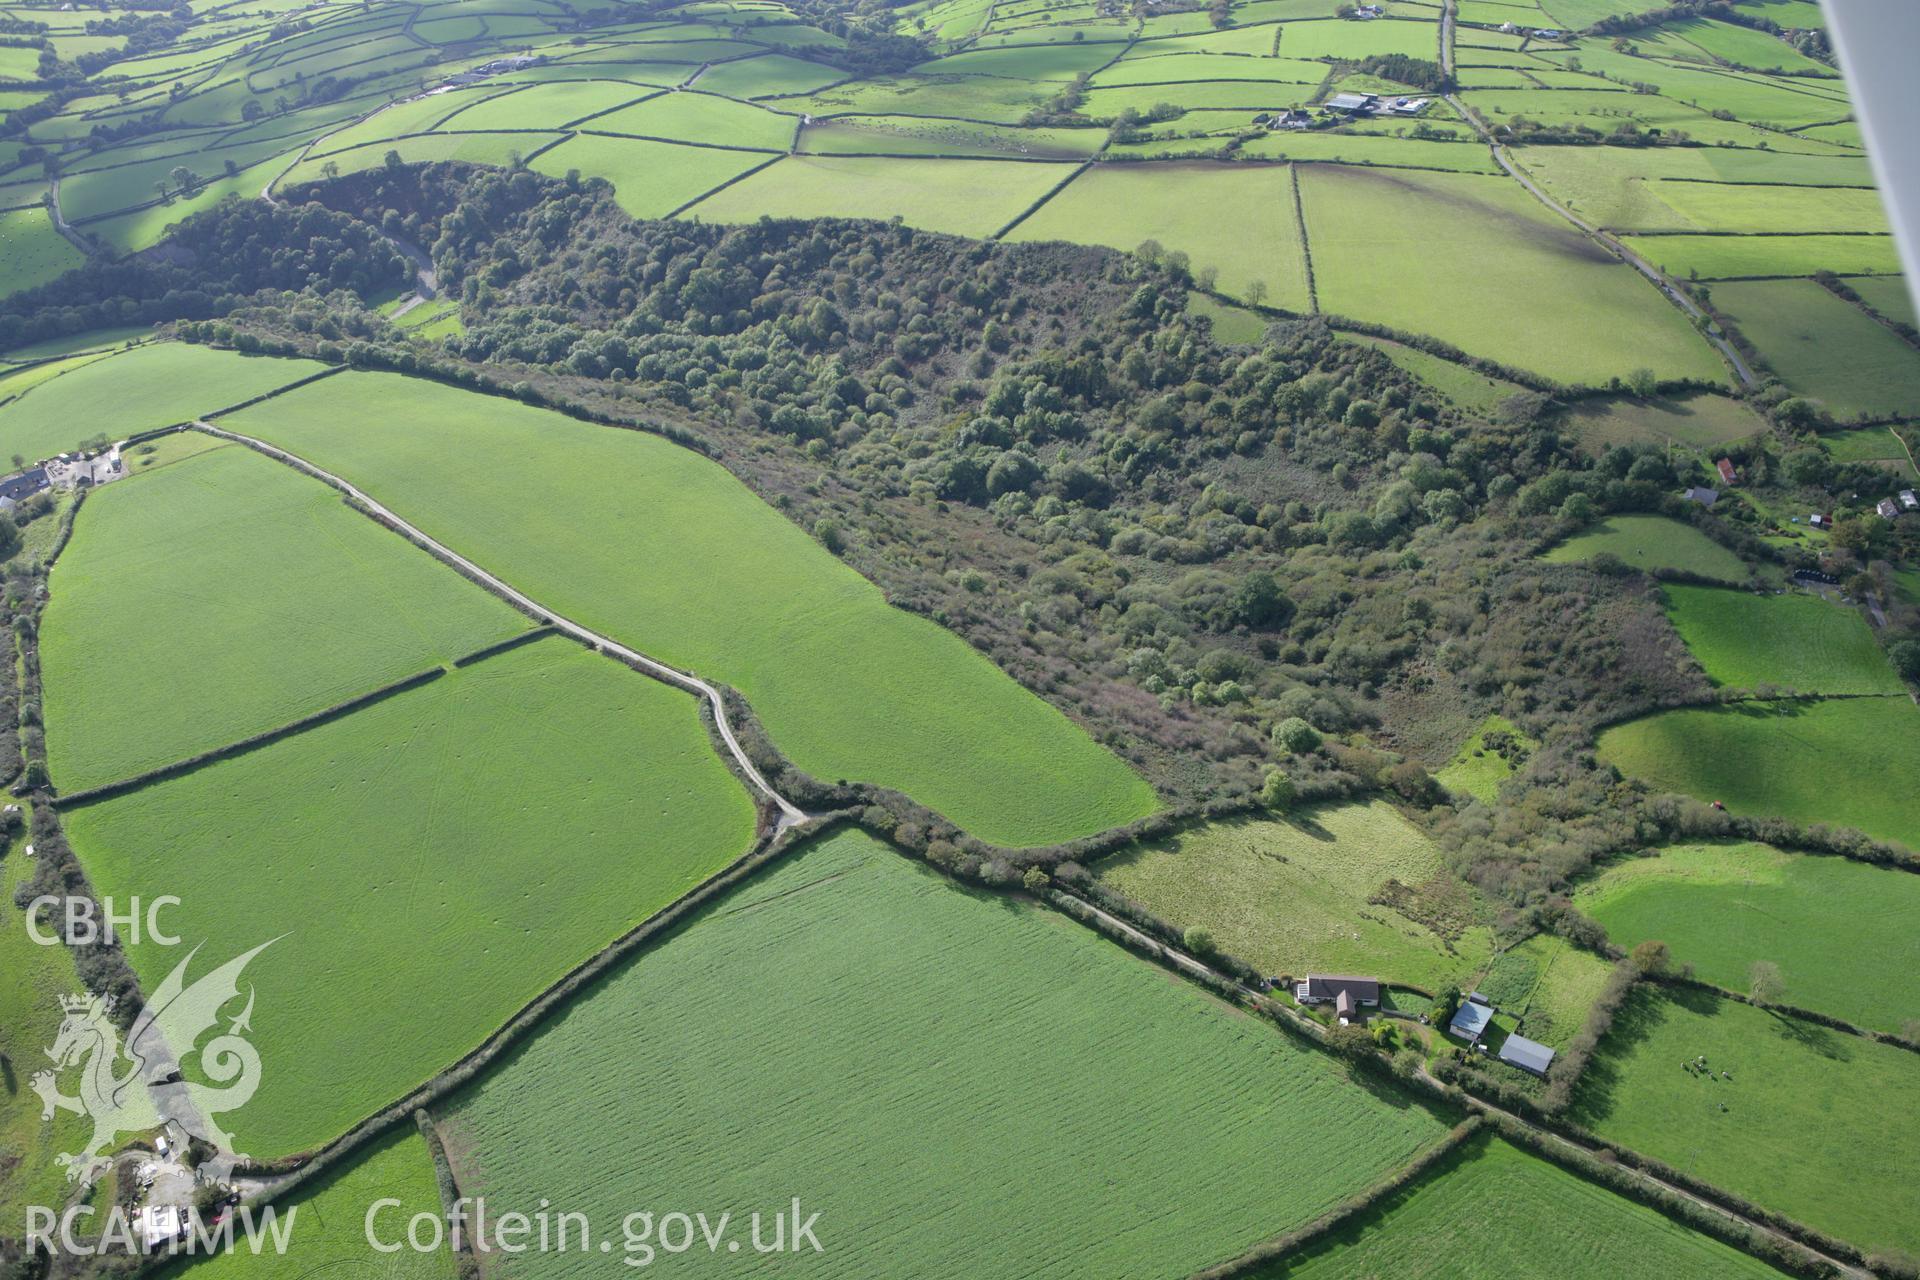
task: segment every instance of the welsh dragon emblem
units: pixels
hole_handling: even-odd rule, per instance
[[[69,1181],[93,1180],[111,1165],[110,1150],[119,1134],[149,1130],[168,1122],[213,1147],[217,1154],[199,1167],[197,1177],[210,1182],[227,1182],[241,1156],[232,1151],[232,1139],[212,1118],[246,1104],[258,1087],[261,1069],[259,1054],[247,1039],[255,995],[249,985],[245,1007],[215,1036],[199,1047],[200,1037],[218,1025],[222,1008],[240,996],[239,977],[269,941],[186,985],[186,971],[200,948],[195,947],[158,988],[130,1028],[123,1046],[112,1018],[112,1001],[89,995],[62,996],[63,1022],[48,1056],[55,1065],[34,1075],[32,1086],[43,1102],[43,1120],[52,1120],[57,1108],[92,1119],[95,1131],[84,1152],[60,1154]],[[69,1096],[59,1090],[58,1073],[78,1067],[78,1096]],[[202,1083],[182,1078],[179,1061],[196,1053]]]

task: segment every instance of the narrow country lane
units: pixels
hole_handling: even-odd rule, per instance
[[[810,816],[774,790],[741,747],[729,721],[723,699],[715,687],[696,676],[673,668],[558,614],[475,563],[442,544],[338,476],[294,454],[260,440],[197,420],[194,428],[208,434],[245,445],[325,481],[399,529],[446,562],[473,576],[492,590],[561,631],[706,699],[719,732],[741,773],[780,811],[776,834],[805,821]]]
[[[1758,380],[1748,364],[1707,314],[1663,272],[1632,250],[1614,236],[1584,220],[1542,190],[1517,163],[1506,146],[1498,142],[1485,122],[1460,99],[1454,90],[1441,95],[1481,137],[1504,172],[1545,207],[1595,241],[1615,257],[1633,267],[1691,320],[1703,324],[1702,334],[1730,364],[1742,386],[1754,386]],[[1440,63],[1443,74],[1450,79],[1454,76],[1455,0],[1444,0],[1440,36]]]

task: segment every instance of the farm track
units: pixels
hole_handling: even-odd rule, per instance
[[[1158,955],[1174,967],[1213,986],[1224,983],[1250,999],[1265,1001],[1297,1028],[1316,1041],[1325,1041],[1325,1032],[1322,1026],[1206,964],[1201,960],[1150,935],[1078,895],[1070,894],[1080,905],[1111,928],[1125,934],[1149,954]],[[1873,1280],[1873,1273],[1807,1245],[1765,1223],[1746,1216],[1687,1189],[1621,1162],[1614,1167],[1627,1171],[1645,1185],[1682,1198],[1711,1213],[1779,1242],[1790,1252],[1801,1251],[1832,1267],[1839,1274],[1865,1280]],[[1469,1095],[1466,1108],[1500,1117],[1531,1132],[1546,1143],[1588,1158],[1602,1158],[1600,1152],[1502,1107]],[[1449,1087],[1421,1067],[1420,1081],[1435,1092],[1443,1092]]]
[[[1756,375],[1715,322],[1665,274],[1613,236],[1591,224],[1548,195],[1513,158],[1508,147],[1499,143],[1481,117],[1460,100],[1455,91],[1441,95],[1483,139],[1502,170],[1551,212],[1578,229],[1619,260],[1634,268],[1692,321],[1728,363],[1743,387],[1757,385]],[[1442,72],[1450,78],[1454,72],[1455,0],[1444,0],[1441,20],[1440,49]]]
[[[607,653],[658,678],[702,697],[710,708],[717,729],[741,774],[779,811],[775,835],[808,820],[809,816],[775,790],[749,758],[735,735],[719,690],[701,678],[660,662],[553,611],[479,565],[437,541],[342,478],[294,454],[260,440],[197,420],[193,426],[202,432],[246,446],[326,482],[448,564],[469,575],[505,599],[600,652]]]

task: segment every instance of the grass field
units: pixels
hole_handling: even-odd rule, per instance
[[[1280,1264],[1251,1273],[1255,1280],[1374,1280],[1388,1276],[1411,1280],[1452,1280],[1456,1277],[1536,1274],[1543,1242],[1552,1241],[1554,1275],[1562,1280],[1668,1280],[1672,1277],[1778,1277],[1781,1273],[1650,1209],[1591,1183],[1489,1134],[1471,1139],[1405,1190],[1372,1208]]]
[[[1819,439],[1836,462],[1873,462],[1887,464],[1891,470],[1907,480],[1920,480],[1920,473],[1916,473],[1907,451],[1900,440],[1889,427],[1877,426],[1824,433]]]
[[[714,463],[655,436],[587,425],[554,413],[397,376],[351,374],[322,381],[233,419],[233,428],[264,436],[355,482],[416,524],[566,616],[744,693],[778,745],[802,767],[824,779],[864,779],[900,788],[988,841],[1033,845],[1091,833],[1148,813],[1157,805],[1149,786],[1054,708],[1024,690],[952,633],[887,605],[879,592]]]
[[[1713,393],[1697,393],[1650,399],[1627,397],[1613,400],[1583,400],[1568,409],[1569,427],[1595,455],[1615,445],[1676,443],[1703,449],[1752,437],[1765,429],[1766,423],[1744,402]]]
[[[1535,744],[1505,717],[1495,714],[1483,721],[1451,760],[1435,773],[1435,777],[1448,789],[1470,795],[1490,804],[1495,801],[1500,786],[1515,770],[1507,756],[1485,746],[1488,734],[1504,734],[1516,739],[1523,750],[1531,750]]]
[[[1674,583],[1664,587],[1667,616],[1716,685],[1749,688],[1770,683],[1808,694],[1904,694],[1904,686],[1877,644],[1865,618],[1855,610],[1810,594],[1775,596]]]
[[[301,1151],[329,1138],[453,1063],[552,981],[744,851],[754,827],[751,802],[712,750],[691,697],[552,637],[505,653],[271,746],[108,801],[67,811],[65,827],[97,890],[117,898],[175,893],[183,900],[169,921],[213,963],[278,938],[247,970],[259,993],[256,1043],[265,1065],[258,1094],[231,1117],[242,1150],[259,1156]],[[149,991],[184,953],[145,942],[128,955]]]
[[[0,261],[6,264],[0,271],[0,295],[43,283],[83,263],[84,256],[60,235],[46,211],[37,207],[0,212]]]
[[[1479,989],[1493,996],[1503,1011],[1514,1015],[1520,1034],[1562,1050],[1582,1029],[1593,1003],[1605,985],[1612,966],[1597,954],[1574,946],[1556,936],[1540,933],[1503,952],[1479,981]]]
[[[727,897],[684,932],[607,981],[453,1105],[446,1121],[462,1185],[484,1186],[492,1206],[530,1209],[543,1197],[613,1221],[634,1204],[679,1204],[746,1217],[800,1199],[819,1214],[823,1250],[781,1257],[783,1276],[897,1277],[905,1257],[920,1278],[1053,1274],[1102,1278],[1184,1275],[1307,1220],[1440,1137],[1446,1123],[1407,1098],[1352,1083],[1332,1061],[1144,964],[1060,915],[964,889],[850,831],[819,843]],[[604,1266],[581,1257],[541,1259],[540,1276],[603,1275]],[[700,1248],[676,1261],[706,1275],[740,1268]]]
[[[1101,879],[1181,928],[1204,926],[1222,949],[1258,966],[1264,974],[1300,977],[1310,971],[1364,974],[1434,990],[1469,977],[1491,955],[1491,939],[1476,896],[1445,873],[1438,847],[1384,802],[1317,808],[1288,820],[1236,820],[1204,825],[1167,840],[1123,852],[1096,865]],[[1391,880],[1412,891],[1406,911],[1371,901]]]
[[[280,1222],[292,1221],[285,1255],[251,1256],[236,1228],[237,1251],[190,1264],[182,1263],[158,1273],[167,1280],[254,1280],[265,1276],[377,1277],[381,1280],[452,1280],[457,1271],[451,1249],[420,1253],[410,1247],[395,1253],[379,1253],[370,1246],[365,1221],[376,1201],[391,1199],[400,1203],[383,1207],[375,1221],[376,1238],[383,1244],[404,1240],[407,1223],[418,1213],[441,1215],[441,1201],[434,1166],[425,1141],[413,1126],[406,1123],[275,1205]]]
[[[1748,991],[1752,964],[1763,960],[1778,964],[1785,982],[1784,1002],[1894,1033],[1908,1020],[1920,1018],[1920,1000],[1907,984],[1882,982],[1880,975],[1920,968],[1920,876],[1837,857],[1794,854],[1751,842],[1679,845],[1613,863],[1577,891],[1575,905],[1606,927],[1614,943],[1629,948],[1648,938],[1667,941],[1679,961],[1692,964],[1700,978],[1735,991]]]
[[[1581,1080],[1572,1116],[1598,1133],[1863,1247],[1920,1248],[1920,1147],[1887,1138],[1920,1104],[1920,1055],[1687,989],[1637,992],[1623,1008]],[[1704,1054],[1709,1074],[1687,1070],[1683,1064]]]
[[[1673,277],[1684,279],[1692,275],[1708,280],[1807,275],[1824,270],[1839,274],[1896,273],[1902,268],[1891,236],[1787,234],[1762,236],[1677,235],[1626,237],[1623,243]],[[1717,299],[1720,286],[1713,291]]]
[[[1903,276],[1880,278],[1857,278],[1845,282],[1872,308],[1889,319],[1911,325],[1920,324],[1912,294]]]
[[[1492,357],[1569,382],[1598,382],[1626,370],[1645,366],[1666,377],[1720,378],[1720,363],[1674,310],[1628,268],[1551,216],[1513,182],[1489,177],[1315,165],[1301,171],[1308,240],[1321,308],[1326,312],[1432,334],[1474,354]]]
[[[761,153],[686,146],[673,143],[578,134],[536,158],[530,167],[553,176],[564,176],[571,168],[607,179],[614,185],[617,202],[636,218],[661,218],[771,158]]]
[[[1877,838],[1920,850],[1920,799],[1908,788],[1884,782],[1920,772],[1920,711],[1903,697],[1752,704],[1721,708],[1690,708],[1664,712],[1608,728],[1599,736],[1599,754],[1622,770],[1658,787],[1725,802],[1735,814],[1779,816],[1803,824],[1820,823],[1856,827]]]
[[[49,763],[55,785],[68,792],[120,779],[256,734],[525,630],[533,624],[504,603],[346,506],[333,490],[247,448],[231,445],[104,488],[89,498],[53,574],[42,639]]]
[[[1398,366],[1461,407],[1472,411],[1489,412],[1509,397],[1524,390],[1519,385],[1483,374],[1476,370],[1400,343],[1364,335],[1341,335],[1347,340],[1370,345],[1381,351]]]
[[[711,222],[748,222],[767,215],[777,218],[845,217],[884,220],[898,215],[911,226],[958,235],[987,237],[1007,224],[1072,172],[1066,165],[1012,161],[922,158],[791,156],[711,196],[686,211],[685,216]]]
[[[1717,285],[1712,298],[1793,389],[1819,401],[1835,414],[1883,417],[1920,412],[1920,353],[1859,309],[1811,281],[1768,281]]]
[[[800,124],[800,119],[706,93],[682,92],[661,95],[586,122],[587,129],[740,147],[752,147],[784,152],[792,145]]]
[[[1222,291],[1244,297],[1251,280],[1264,282],[1268,304],[1294,311],[1308,310],[1305,261],[1294,211],[1290,172],[1286,166],[1224,166],[1190,163],[1167,165],[1123,165],[1089,168],[1008,235],[1014,241],[1060,240],[1100,244],[1130,252],[1148,239],[1156,239],[1167,249],[1187,252],[1195,269],[1214,267]]]
[[[1108,140],[1105,132],[1097,129],[1041,128],[1026,129],[963,121],[917,119],[910,117],[865,116],[813,121],[801,134],[799,148],[804,153],[952,156],[984,158],[1023,157],[1046,159],[1081,159],[1095,152]]]
[[[1736,554],[1691,526],[1657,515],[1619,515],[1606,519],[1588,531],[1572,537],[1547,551],[1542,558],[1555,563],[1580,563],[1603,553],[1613,555],[1635,568],[1645,571],[1662,568],[1679,570],[1732,583],[1743,583],[1750,578],[1749,570]]]
[[[30,393],[0,407],[0,456],[19,454],[32,462],[96,439],[120,440],[131,434],[185,421],[238,403],[323,370],[324,366],[312,361],[250,357],[228,351],[176,343],[151,343],[99,360],[93,360],[35,386]]]
[[[27,932],[24,912],[15,905],[15,889],[31,880],[34,865],[19,840],[0,850],[0,969],[8,978],[0,987],[0,1221],[9,1224],[8,1235],[16,1232],[28,1205],[60,1206],[71,1191],[56,1155],[81,1151],[93,1129],[89,1120],[62,1111],[51,1124],[41,1120],[41,1098],[31,1090],[31,1076],[49,1065],[45,1052],[55,1044],[63,1018],[59,998],[84,991],[66,947],[37,945]]]
[[[1212,323],[1212,333],[1216,341],[1229,344],[1253,345],[1261,341],[1270,322],[1266,317],[1247,309],[1220,302],[1209,296],[1192,291],[1188,297],[1188,309],[1191,314],[1208,316]]]

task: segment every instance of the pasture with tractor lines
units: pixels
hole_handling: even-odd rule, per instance
[[[1354,1084],[1331,1058],[1157,970],[1059,915],[952,883],[854,831],[825,837],[722,898],[661,946],[636,957],[539,1032],[505,1067],[460,1094],[442,1116],[463,1186],[484,1186],[492,1207],[530,1210],[543,1198],[614,1220],[632,1204],[702,1204],[710,1215],[784,1209],[793,1195],[818,1215],[822,1248],[782,1256],[783,1273],[840,1277],[895,1276],[903,1256],[925,1277],[1035,1273],[1116,1278],[1190,1273],[1308,1220],[1437,1141],[1450,1123],[1384,1086]],[[545,1258],[541,1275],[599,1274],[589,1258]],[[682,1261],[720,1274],[728,1257],[695,1250]],[[1014,1223],[1004,1210],[1038,1186],[1048,1190]]]
[[[1180,928],[1204,927],[1221,949],[1257,966],[1263,974],[1302,977],[1309,971],[1365,974],[1434,991],[1467,978],[1491,953],[1492,940],[1478,895],[1446,872],[1438,846],[1382,800],[1369,803],[1317,807],[1283,819],[1240,819],[1215,822],[1105,858],[1093,866],[1101,880]]]
[[[1092,834],[1154,810],[1152,788],[1057,710],[1025,690],[951,632],[887,605],[878,591],[718,465],[659,436],[586,424],[548,411],[394,375],[349,374],[326,380],[227,420],[225,425],[279,445],[352,482],[423,530],[560,613],[667,663],[740,689],[780,749],[818,778],[869,781],[901,789],[986,841],[1029,845]]]
[[[1449,1280],[1458,1276],[1528,1275],[1541,1265],[1543,1248],[1552,1241],[1553,1273],[1562,1280],[1665,1280],[1679,1276],[1702,1278],[1777,1277],[1782,1273],[1649,1208],[1615,1194],[1491,1134],[1476,1135],[1402,1191],[1371,1207],[1283,1262],[1249,1273],[1257,1280],[1370,1280],[1387,1275],[1415,1280]]]
[[[1811,594],[1768,595],[1670,582],[1663,587],[1667,615],[1711,680],[1722,687],[1753,688],[1767,683],[1808,694],[1868,694],[1903,695],[1906,689],[1881,650],[1864,615],[1854,609]]]
[[[1890,1138],[1920,1104],[1920,1054],[1692,989],[1641,987],[1629,998],[1581,1079],[1569,1116],[1601,1135],[1866,1249],[1920,1247],[1920,1149]]]
[[[1920,962],[1920,875],[1833,856],[1797,854],[1749,841],[1676,845],[1613,862],[1577,890],[1575,904],[1607,929],[1612,942],[1627,949],[1648,938],[1667,942],[1679,962],[1691,964],[1700,978],[1733,991],[1748,992],[1755,963],[1774,964],[1784,985],[1777,1000],[1897,1034],[1910,1019],[1920,1019],[1920,1000],[1906,983],[1882,981],[1883,973],[1912,971]]]
[[[452,1064],[553,981],[745,851],[755,827],[751,801],[711,748],[693,697],[552,636],[480,662],[274,744],[63,815],[70,838],[98,891],[113,897],[176,895],[183,900],[168,921],[183,938],[209,940],[208,956],[231,956],[277,938],[247,969],[259,992],[257,1043],[264,1065],[259,1092],[231,1118],[241,1149],[261,1157],[298,1152],[324,1142]],[[184,952],[143,939],[128,955],[148,989],[167,976]]]
[[[250,449],[231,444],[101,489],[86,501],[51,579],[53,588],[41,630],[50,773],[67,793],[117,781],[271,729],[528,629],[534,624],[502,602],[341,503],[338,492]]]
[[[1871,697],[1812,701],[1758,702],[1726,707],[1672,709],[1609,727],[1598,736],[1600,758],[1657,787],[1725,803],[1734,813],[1858,828],[1872,837],[1920,850],[1920,797],[1889,780],[1920,774],[1920,710],[1904,697]]]
[[[1542,558],[1553,563],[1585,563],[1603,554],[1614,557],[1632,568],[1645,572],[1665,568],[1736,584],[1744,582],[1751,576],[1748,568],[1735,553],[1692,526],[1661,516],[1627,514],[1613,516],[1549,549]]]

